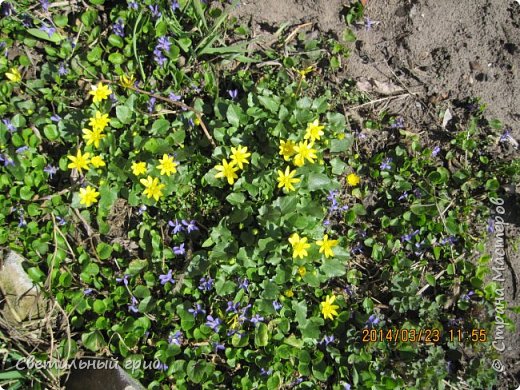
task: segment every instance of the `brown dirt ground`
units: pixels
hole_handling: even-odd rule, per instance
[[[369,30],[361,24],[356,29],[357,41],[345,66],[345,77],[358,81],[375,80],[401,87],[407,92],[414,92],[413,97],[385,101],[384,109],[395,115],[402,115],[410,131],[436,131],[440,129],[443,110],[456,106],[465,99],[479,97],[487,106],[487,117],[499,119],[516,140],[520,139],[520,0],[467,0],[463,1],[443,0],[368,0],[364,15],[375,23]],[[250,0],[242,2],[233,12],[242,22],[249,22],[255,36],[268,38],[277,26],[286,23],[293,26],[312,21],[314,30],[341,37],[346,26],[341,15],[349,0]],[[509,266],[505,274],[506,299],[510,306],[520,306],[520,257],[520,216],[518,210],[519,188],[509,188],[510,200],[506,202],[506,250]],[[506,341],[509,347],[503,355],[507,375],[503,375],[500,389],[517,388],[520,380],[520,333],[509,335]],[[520,315],[513,317],[520,331]],[[510,149],[508,155],[518,156],[518,151]]]

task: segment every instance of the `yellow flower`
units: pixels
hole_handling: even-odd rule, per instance
[[[22,79],[22,77],[19,70],[15,67],[14,67],[10,69],[10,72],[6,72],[5,75],[10,81],[17,83],[21,81]]]
[[[324,135],[323,128],[324,130],[324,126],[319,123],[318,118],[311,123],[309,123],[306,130],[306,134],[304,135],[304,139],[309,139],[313,142],[317,140],[320,140],[320,137]]]
[[[143,194],[147,196],[147,198],[151,198],[153,197],[157,202],[162,195],[163,195],[162,190],[165,186],[165,184],[160,183],[158,179],[157,178],[153,178],[149,176],[145,179],[141,179],[140,181],[143,186],[145,186],[145,191],[144,189]]]
[[[338,240],[330,240],[329,241],[327,233],[323,236],[323,240],[320,240],[315,243],[319,246],[320,246],[319,253],[324,253],[324,254],[326,258],[335,256],[333,251],[332,248],[338,244]]]
[[[306,68],[301,70],[297,70],[298,74],[300,75],[302,79],[305,79],[307,74],[313,71],[314,70],[313,66],[310,66]]]
[[[133,75],[128,76],[126,75],[122,75],[119,81],[121,86],[128,88],[133,87],[135,82],[135,79]]]
[[[293,233],[289,239],[290,244],[291,243],[293,250],[293,258],[299,257],[302,258],[306,257],[308,254],[307,250],[310,246],[311,245],[307,243],[307,238],[305,237],[301,237],[301,239],[297,233]]]
[[[67,156],[72,162],[68,164],[68,168],[75,169],[76,169],[81,173],[83,168],[84,169],[88,169],[88,168],[90,153],[86,152],[86,153],[82,155],[80,150],[78,148],[76,157],[71,155]]]
[[[357,186],[360,182],[360,178],[357,174],[353,173],[352,173],[347,176],[347,183],[351,186]]]
[[[147,172],[147,167],[146,162],[133,162],[131,167],[132,171],[135,176],[138,176]]]
[[[194,122],[195,125],[199,126],[201,122],[201,121],[198,117],[196,118],[195,118],[193,122]]]
[[[156,167],[160,170],[160,174],[169,176],[173,173],[177,173],[177,165],[178,165],[174,160],[173,158],[166,154],[163,154],[163,159],[159,160],[160,164]]]
[[[93,188],[89,185],[85,188],[81,188],[80,191],[79,196],[80,200],[80,204],[84,205],[89,208],[92,204],[97,202],[97,198],[100,194]]]
[[[87,146],[93,144],[95,148],[99,148],[100,141],[107,136],[101,132],[103,131],[101,130],[96,130],[82,129],[83,134],[83,139],[87,142]]]
[[[100,82],[96,86],[92,85],[91,88],[92,90],[88,93],[93,96],[93,102],[96,103],[100,102],[103,100],[107,99],[108,97],[112,92],[110,88],[108,86],[104,85]]]
[[[238,171],[238,167],[235,166],[235,162],[233,161],[232,160],[229,164],[224,158],[222,161],[222,165],[217,165],[216,164],[215,169],[219,171],[215,176],[215,178],[221,178],[225,177],[230,185],[234,185],[233,184],[235,180],[239,176],[235,173]]]
[[[289,191],[294,191],[295,189],[293,185],[294,184],[300,182],[300,179],[296,178],[294,178],[295,173],[296,175],[296,170],[290,171],[290,167],[288,166],[284,172],[280,170],[278,170],[278,188],[283,188],[288,190]]]
[[[100,156],[95,156],[91,158],[90,162],[94,167],[95,168],[99,168],[106,165],[102,157]]]
[[[304,277],[306,273],[307,272],[305,267],[304,266],[300,266],[298,269],[298,272],[301,277]]]
[[[294,292],[290,289],[289,289],[285,291],[284,294],[286,297],[290,298],[294,296]]]
[[[336,298],[335,295],[330,295],[326,297],[325,301],[321,302],[321,311],[324,318],[326,319],[328,318],[332,320],[334,319],[334,316],[338,316],[337,310],[339,306],[333,304]]]
[[[243,164],[249,164],[247,158],[251,156],[251,155],[252,154],[247,151],[247,146],[243,147],[239,146],[236,148],[232,147],[231,150],[231,162],[233,162],[237,165],[239,169],[243,169]]]
[[[308,143],[308,141],[305,141],[297,143],[299,144],[294,147],[296,154],[293,161],[295,165],[299,167],[303,166],[307,159],[310,163],[314,163],[314,159],[317,159],[316,152],[313,148],[314,142]]]
[[[280,143],[279,149],[279,154],[283,156],[285,161],[289,161],[289,160],[295,153],[294,149],[295,145],[293,141],[289,140],[285,141],[281,140]]]
[[[97,130],[101,131],[105,129],[109,122],[108,114],[102,114],[101,112],[97,111],[96,110],[95,116],[90,118],[89,125],[92,126],[93,130]]]

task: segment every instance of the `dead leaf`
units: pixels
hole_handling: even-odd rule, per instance
[[[444,114],[442,126],[445,130],[449,122],[453,117],[453,116],[449,108],[446,110]]]
[[[375,93],[381,95],[388,96],[402,93],[405,92],[403,88],[390,82],[385,82],[373,79],[362,79],[356,82],[356,86],[360,91],[364,92]]]
[[[369,0],[361,0],[362,5],[365,6],[366,6],[366,5],[368,1]],[[520,0],[516,0],[519,2],[520,4]]]

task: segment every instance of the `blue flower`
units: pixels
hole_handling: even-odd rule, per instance
[[[488,220],[488,224],[487,229],[488,233],[493,233],[495,231],[494,222],[493,218],[489,218]]]
[[[371,327],[378,324],[380,321],[380,319],[374,314],[372,314],[368,319],[366,322],[366,325],[369,327]]]
[[[433,157],[437,156],[437,155],[441,150],[439,146],[437,146],[433,149],[432,154]]]
[[[140,207],[139,206],[138,215],[142,215],[147,209],[147,206],[146,205],[142,205]]]
[[[58,74],[61,76],[64,76],[68,74],[68,70],[63,63],[61,63],[58,70]]]
[[[174,254],[179,255],[184,255],[186,251],[185,250],[185,244],[183,243],[179,246],[174,246],[173,249]]]
[[[29,148],[29,147],[25,145],[23,146],[22,146],[16,149],[15,152],[18,154],[22,153],[28,150]]]
[[[210,315],[208,315],[206,319],[207,320],[205,324],[207,326],[211,328],[214,332],[218,332],[222,322],[219,318],[214,318]]]
[[[52,27],[50,27],[44,24],[39,30],[44,32],[48,34],[49,38],[56,32],[56,29]]]
[[[157,41],[156,49],[160,49],[166,52],[169,52],[171,47],[171,42],[169,37],[167,36],[163,36],[158,38],[158,43]]]
[[[56,174],[57,170],[57,167],[53,166],[49,164],[42,170],[45,172],[49,174],[50,179],[53,179],[53,175]]]
[[[3,154],[4,167],[10,166],[8,165],[13,166],[15,165],[14,160],[9,157],[10,156]]]
[[[58,122],[62,120],[62,119],[59,115],[55,114],[50,117],[51,121],[56,122]]]
[[[173,0],[172,5],[171,3],[171,8],[174,13],[175,11],[176,10],[180,8],[180,6],[177,0]]]
[[[12,123],[11,120],[7,119],[2,119],[2,123],[3,122],[5,126],[6,124],[7,129],[10,133],[14,133],[17,129]]]
[[[372,21],[370,18],[366,17],[365,18],[365,27],[367,31],[370,31],[372,27],[372,26],[376,24],[376,22]]]
[[[49,11],[48,10],[49,4],[49,0],[40,0],[41,7],[42,7],[45,12]]]
[[[202,291],[210,291],[213,287],[214,280],[210,277],[208,276],[207,280],[205,277],[201,277],[198,289]]]
[[[470,301],[472,296],[475,294],[473,290],[470,291],[466,294],[465,294],[460,298],[465,301]]]
[[[157,370],[166,371],[170,368],[169,367],[168,365],[164,363],[160,363],[157,368]]]
[[[419,233],[419,230],[416,230],[412,232],[412,233],[404,235],[401,238],[401,242],[408,241],[406,242],[411,242],[412,238]]]
[[[186,227],[187,233],[190,233],[194,231],[198,231],[199,230],[197,226],[196,225],[196,221],[194,220],[189,221],[189,222],[185,220],[182,220],[182,224]]]
[[[260,375],[265,376],[270,376],[272,374],[273,370],[271,369],[265,370],[267,369],[261,368],[260,371]]]
[[[256,325],[260,322],[264,320],[264,317],[263,317],[258,314],[256,314],[250,319],[251,323],[252,323]]]
[[[154,111],[156,102],[156,98],[155,97],[151,97],[148,102],[148,112],[151,113]]]
[[[64,220],[62,217],[58,216],[56,216],[56,220],[58,221],[58,226],[62,226],[66,224],[65,218]]]
[[[247,293],[248,291],[249,282],[247,278],[240,278],[239,281],[239,288],[244,289]]]
[[[125,36],[124,29],[124,24],[122,19],[120,17],[113,26],[112,28],[115,35],[116,35],[123,38]]]
[[[331,343],[335,341],[335,339],[334,335],[330,335],[330,336],[325,335],[323,339],[318,343],[321,344],[325,344],[323,345],[327,346]]]
[[[169,97],[170,100],[175,101],[180,101],[182,97],[181,95],[177,95],[173,92],[170,92],[168,97]]]
[[[188,309],[188,312],[192,314],[195,318],[198,314],[205,315],[206,314],[206,310],[203,309],[201,304],[199,304],[197,303],[192,309]]]
[[[228,90],[228,93],[233,101],[234,100],[237,98],[238,94],[238,90],[236,89],[232,90]]]
[[[392,162],[392,158],[388,157],[384,159],[381,164],[380,167],[381,170],[390,170],[391,168],[391,167],[390,163]]]
[[[90,288],[86,288],[83,290],[83,294],[87,296],[91,294],[93,291],[94,290]]]
[[[139,7],[138,3],[134,1],[130,1],[132,2],[129,2],[128,7],[132,9],[137,10]]]
[[[176,234],[183,231],[183,226],[176,218],[174,223],[171,219],[168,223],[169,226],[173,228],[172,230],[172,234]]]
[[[237,313],[237,312],[239,308],[239,303],[233,303],[232,301],[228,301],[227,303],[227,307],[225,311],[226,313],[230,312]]]
[[[408,195],[408,192],[406,191],[398,198],[398,202],[399,201],[406,199]]]
[[[399,117],[395,120],[394,124],[391,125],[391,128],[395,128],[399,129],[404,128],[404,122],[403,118]]]
[[[154,59],[158,65],[162,67],[166,63],[167,59],[166,58],[160,50],[156,49],[153,53],[154,53]]]
[[[153,18],[157,19],[161,17],[162,15],[162,14],[159,10],[158,6],[156,5],[149,5],[148,7],[150,10]]]
[[[170,269],[167,274],[160,275],[159,277],[161,285],[164,285],[169,282],[172,284],[176,283],[175,282],[172,275],[172,270]]]
[[[132,296],[131,301],[132,303],[128,305],[128,309],[134,313],[138,313],[138,311],[139,311],[137,306],[139,302],[138,301],[134,296]]]
[[[123,282],[125,286],[127,286],[129,282],[128,280],[130,276],[131,275],[126,274],[122,277],[124,278],[116,278],[116,282],[118,282],[118,283],[122,281]]]
[[[168,338],[169,345],[170,344],[175,344],[179,346],[180,346],[182,341],[183,335],[181,331],[176,331],[175,333],[170,335]]]
[[[23,214],[20,214],[19,217],[19,222],[18,227],[23,227],[27,226],[27,223],[24,218]]]
[[[212,345],[215,351],[216,354],[218,351],[219,350],[225,350],[225,348],[224,344],[216,342],[212,342]]]
[[[273,301],[273,306],[276,311],[277,311],[283,307],[283,305],[277,301]]]

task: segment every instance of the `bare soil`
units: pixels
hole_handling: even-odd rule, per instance
[[[478,98],[487,105],[486,116],[491,119],[498,119],[516,140],[520,140],[520,0],[368,0],[364,14],[373,23],[370,28],[361,23],[355,27],[357,40],[353,46],[351,55],[344,67],[344,77],[366,84],[374,84],[374,80],[386,86],[401,88],[405,98],[384,100],[384,109],[404,118],[408,130],[425,133],[442,131],[442,112],[449,108],[456,112],[468,98]],[[334,34],[339,40],[346,27],[342,14],[349,2],[345,0],[250,0],[241,2],[234,13],[242,22],[249,23],[256,37],[269,37],[283,22],[294,26],[309,22],[315,31]],[[503,286],[509,306],[520,306],[520,245],[519,186],[507,189],[506,212],[504,218],[508,224],[504,235],[506,255],[508,265]],[[507,348],[502,357],[506,370],[502,377],[500,389],[517,388],[520,384],[520,332],[506,337]],[[506,151],[497,147],[498,153],[518,157],[518,150],[511,148]],[[520,331],[520,315],[512,317]],[[382,97],[375,92],[374,100]],[[375,105],[369,108],[381,109]]]

